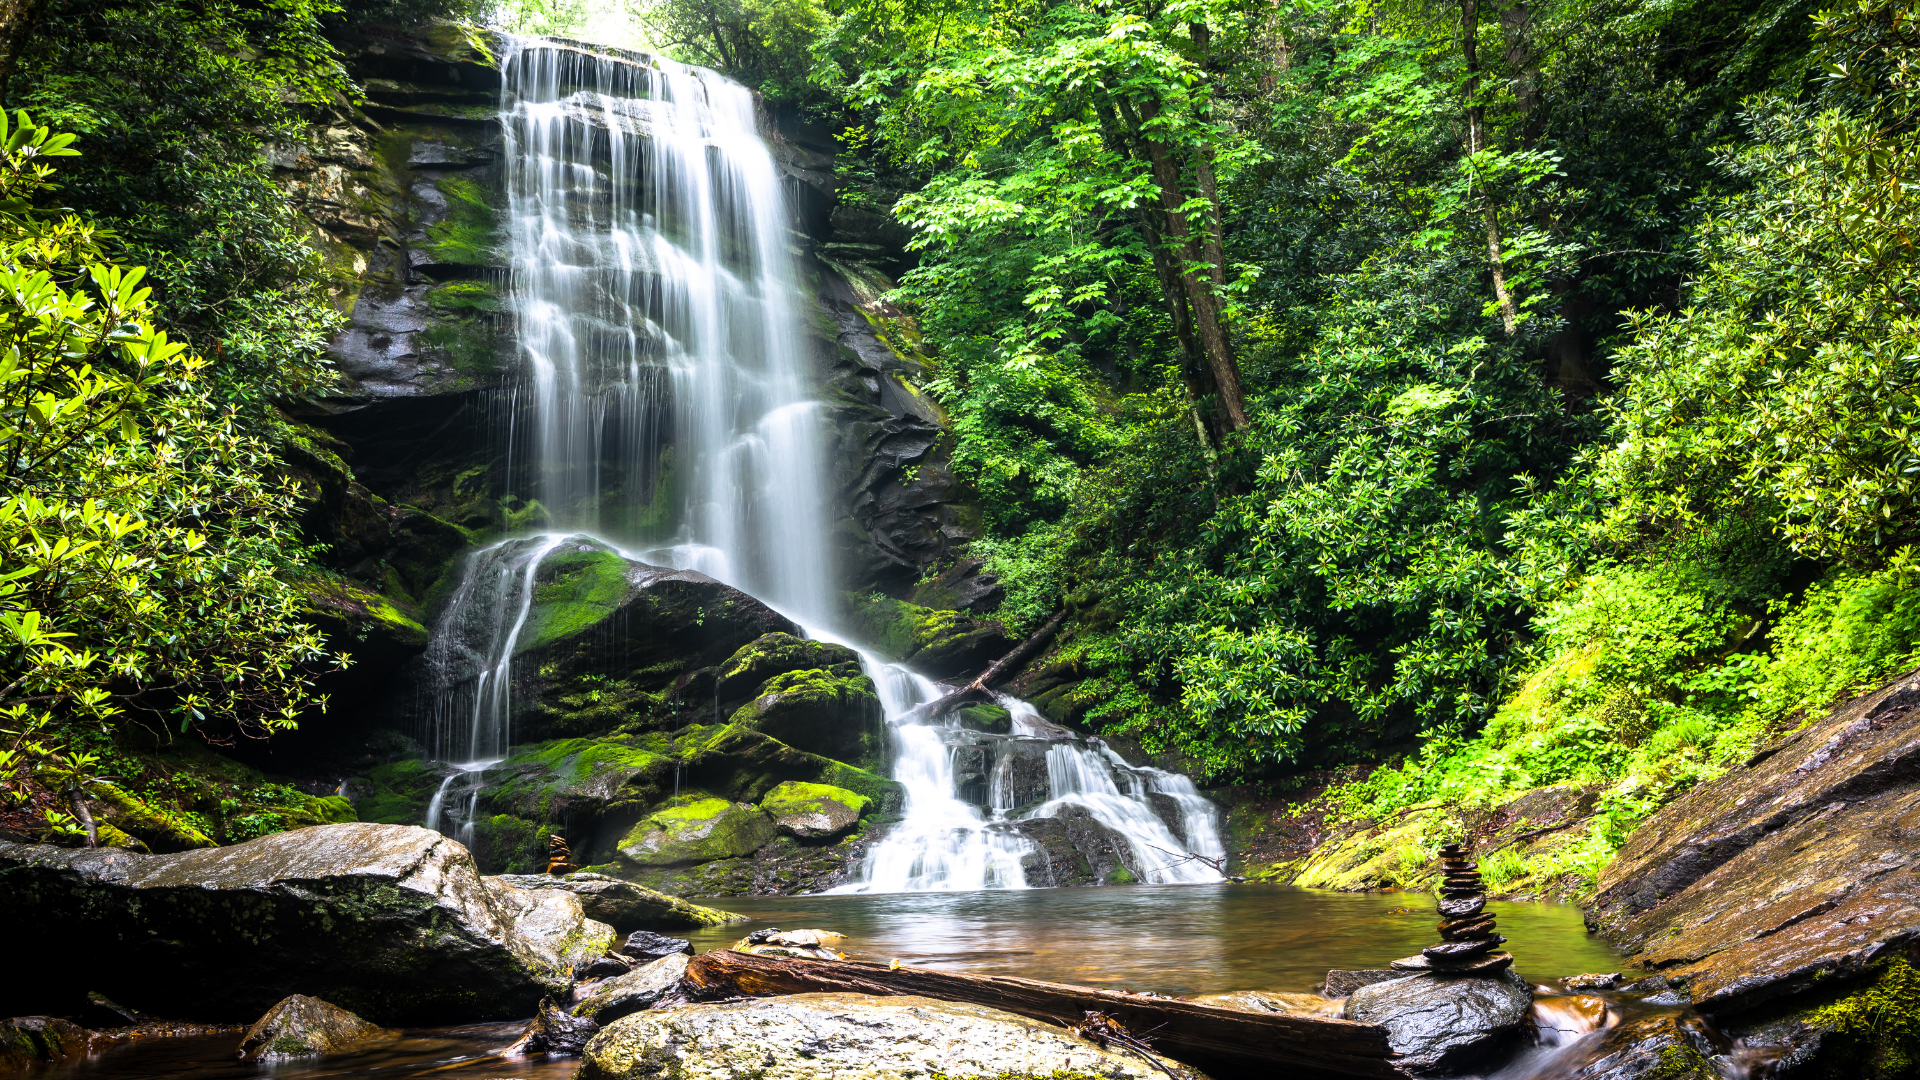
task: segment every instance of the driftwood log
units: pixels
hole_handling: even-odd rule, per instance
[[[1064,1026],[1076,1024],[1091,1010],[1112,1018],[1163,1056],[1226,1077],[1283,1069],[1286,1079],[1354,1078],[1405,1080],[1394,1066],[1384,1027],[1318,1016],[1257,1013],[1130,993],[1024,979],[850,961],[790,960],[725,951],[710,951],[689,961],[683,985],[695,1001],[810,993],[853,993],[885,996],[910,995],[980,1005]]]

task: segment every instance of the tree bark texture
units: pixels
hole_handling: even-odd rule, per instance
[[[1478,0],[1462,0],[1461,13],[1462,48],[1467,76],[1466,89],[1469,154],[1478,154],[1485,146],[1484,107],[1478,101],[1480,74],[1477,59]],[[1505,332],[1511,339],[1517,332],[1517,307],[1507,284],[1503,254],[1503,243],[1491,191],[1483,185],[1475,185],[1481,188],[1489,265],[1494,289]]]

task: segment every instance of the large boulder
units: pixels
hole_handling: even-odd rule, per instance
[[[1423,974],[1357,987],[1346,999],[1345,1018],[1386,1027],[1391,1048],[1402,1056],[1397,1063],[1421,1076],[1456,1074],[1495,1058],[1517,1041],[1530,1017],[1532,998],[1527,982],[1509,970],[1493,977],[1464,977]]]
[[[1088,886],[1135,883],[1141,878],[1137,856],[1125,835],[1099,822],[1087,808],[1068,804],[1051,816],[1029,818],[1018,822],[1012,827],[1034,845],[1021,861],[1028,884],[1043,887]]]
[[[760,694],[763,684],[777,676],[795,671],[832,669],[844,664],[859,665],[859,656],[853,649],[833,643],[810,640],[786,633],[773,633],[761,637],[741,647],[716,670],[712,691],[722,711],[728,713]]]
[[[283,999],[258,1020],[242,1038],[238,1056],[243,1060],[271,1060],[352,1052],[398,1038],[399,1032],[370,1023],[348,1011],[316,998],[295,994]]]
[[[820,841],[841,837],[855,826],[872,801],[864,795],[831,785],[786,782],[777,786],[762,799],[761,809],[770,816],[781,833],[803,840]]]
[[[1588,921],[1633,953],[1632,960],[1658,971],[1695,1006],[1714,1015],[1740,1012],[1779,998],[1867,975],[1876,962],[1920,942],[1920,758],[1920,678],[1909,676],[1851,702],[1756,754],[1748,762],[1670,804],[1642,825],[1600,877]]]
[[[32,983],[9,979],[11,993],[43,994],[56,1000],[93,989],[130,1008],[175,1018],[247,1022],[293,992],[320,997],[384,1025],[428,1024],[528,1016],[543,996],[569,990],[571,953],[594,939],[612,940],[612,929],[586,919],[571,893],[553,893],[553,900],[521,901],[542,895],[485,883],[465,847],[433,831],[406,826],[346,822],[277,833],[234,846],[161,855],[0,843],[0,924],[59,929],[59,933],[17,934],[20,967],[40,973]]]
[[[652,1008],[656,1003],[676,991],[686,970],[689,956],[675,952],[662,957],[624,974],[596,983],[572,1010],[575,1015],[590,1019],[604,1026],[619,1018]]]
[[[653,867],[688,865],[751,855],[777,835],[772,821],[757,808],[710,797],[690,799],[655,812],[635,826],[618,848],[621,856],[640,866]]]
[[[733,1080],[744,1075],[766,1080],[890,1080],[905,1076],[941,1076],[951,1078],[1075,1075],[1140,1080],[1163,1075],[1155,1065],[1139,1057],[1101,1050],[1057,1027],[983,1007],[908,996],[884,998],[850,994],[805,994],[724,1004],[709,1004],[633,1014],[606,1027],[587,1046],[579,1080],[651,1080],[668,1075],[683,1080]]]
[[[694,904],[635,883],[596,873],[580,872],[564,876],[536,875],[502,875],[496,880],[520,889],[552,890],[570,892],[578,898],[588,918],[604,923],[621,934],[650,930],[694,929],[747,921],[747,916]]]

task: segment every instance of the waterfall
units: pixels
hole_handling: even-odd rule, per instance
[[[487,768],[511,752],[515,653],[535,602],[540,564],[569,538],[586,537],[641,561],[700,571],[754,595],[822,638],[836,639],[823,408],[810,396],[788,218],[774,161],[758,134],[752,92],[712,72],[637,53],[593,52],[560,40],[511,37],[501,53],[509,293],[523,369],[506,402],[525,413],[508,423],[509,496],[538,533],[503,540],[473,553],[433,632],[427,656],[432,756],[454,766],[432,798],[426,824],[471,841]],[[913,721],[911,709],[944,693],[927,679],[863,653],[892,727],[896,777],[907,790],[904,816],[868,856],[855,891],[1026,888],[1025,862],[1036,849],[1020,822],[1082,808],[1127,841],[1147,881],[1219,880],[1191,863],[1163,870],[1160,850],[1219,853],[1212,809],[1181,776],[1131,768],[1096,740],[1082,741],[1011,698],[1016,732],[1002,741]],[[1015,806],[998,774],[1009,753],[1045,746],[1048,780],[1044,803]],[[953,758],[964,743],[979,753],[984,741],[998,747],[994,782],[960,790]],[[1152,803],[1162,794],[1179,808],[1181,842]]]

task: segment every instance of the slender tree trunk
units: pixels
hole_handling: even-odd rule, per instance
[[[1172,257],[1179,259],[1178,276],[1191,304],[1197,336],[1211,372],[1226,430],[1230,433],[1247,425],[1248,421],[1235,357],[1226,329],[1223,305],[1214,287],[1211,273],[1205,270],[1204,237],[1196,237],[1182,208],[1185,202],[1178,171],[1166,144],[1146,134],[1138,116],[1122,101],[1123,115],[1139,134],[1155,180],[1167,225]]]
[[[1477,0],[1462,0],[1461,13],[1462,48],[1467,76],[1466,85],[1469,154],[1479,154],[1485,145],[1484,108],[1478,101],[1480,75],[1477,59]],[[1488,256],[1493,286],[1506,334],[1511,338],[1517,331],[1517,308],[1507,283],[1497,212],[1490,191],[1481,186]]]

